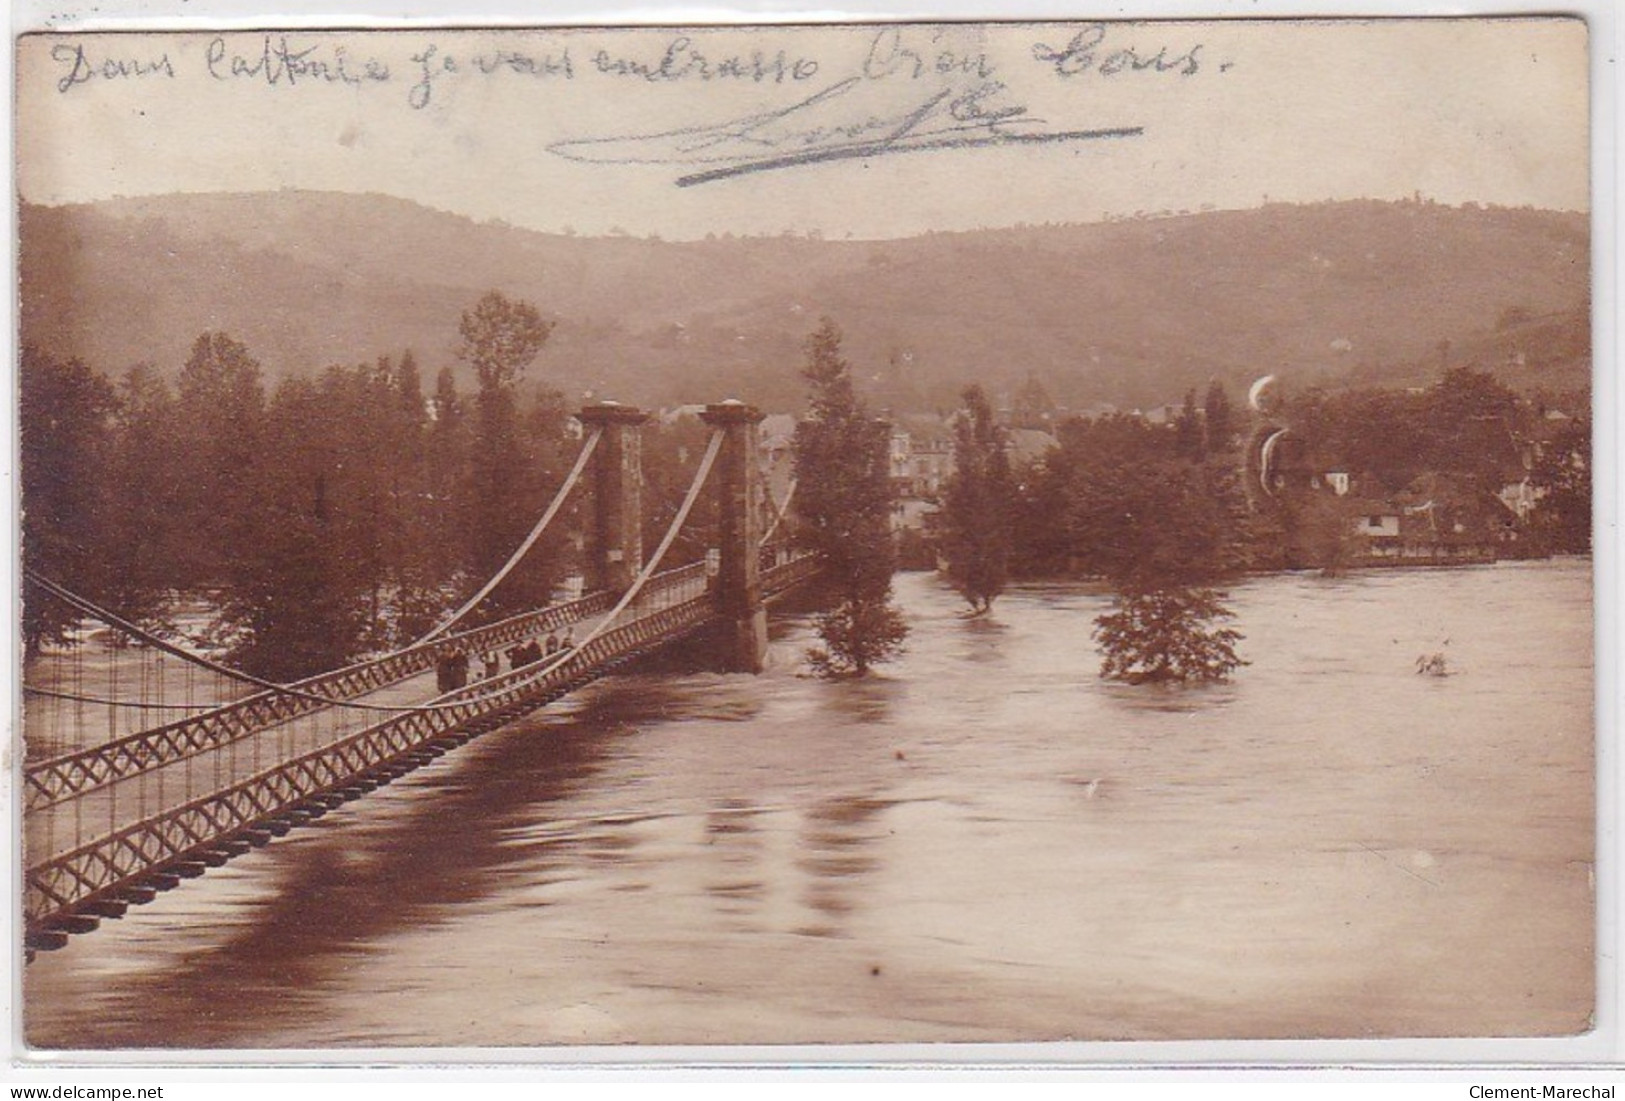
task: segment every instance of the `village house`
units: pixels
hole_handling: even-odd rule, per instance
[[[1355,564],[1375,565],[1449,564],[1495,560],[1506,536],[1508,514],[1497,498],[1474,489],[1464,477],[1430,472],[1417,478],[1401,492],[1385,497],[1360,496],[1345,501],[1353,516],[1351,525],[1356,547]]]
[[[890,463],[892,482],[896,494],[893,506],[893,529],[898,541],[901,562],[907,568],[933,568],[938,565],[937,548],[942,536],[942,510],[946,492],[954,471],[954,415],[946,418],[923,416],[902,416],[895,419],[891,436]],[[1038,458],[1057,443],[1049,432],[1032,428],[1005,428],[1006,452],[1013,468]]]

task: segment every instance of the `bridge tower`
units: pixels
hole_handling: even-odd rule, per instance
[[[641,465],[641,426],[649,420],[648,413],[609,400],[582,408],[577,417],[588,429],[601,429],[602,435],[592,462],[591,476],[595,510],[587,532],[586,584],[587,590],[606,590],[620,595],[630,588],[642,566]]]
[[[721,671],[759,673],[763,667],[767,644],[767,622],[760,577],[761,521],[757,505],[761,497],[761,474],[758,456],[758,427],[765,414],[735,399],[707,406],[701,417],[709,425],[724,434],[713,476],[717,478],[719,566],[714,588],[720,622],[715,639],[715,655]]]

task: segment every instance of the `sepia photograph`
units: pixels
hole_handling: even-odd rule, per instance
[[[1599,1027],[1599,791],[1593,566],[1592,49],[1583,17],[863,22],[608,26],[37,30],[15,36],[17,719],[12,745],[21,1044],[36,1053],[495,1050],[634,1052],[641,1048],[1031,1044],[1055,1053],[1085,1043],[1577,1038]]]

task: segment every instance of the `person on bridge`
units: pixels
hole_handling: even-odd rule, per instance
[[[437,684],[437,692],[443,694],[455,688],[454,680],[455,676],[454,671],[455,665],[453,651],[441,651],[437,657],[435,665]]]
[[[559,651],[560,645],[560,641],[556,633],[550,632],[547,638],[545,652],[546,656],[553,656]]]
[[[481,655],[484,679],[489,679],[497,676],[500,671],[500,657],[495,650],[486,652]]]
[[[573,627],[567,627],[560,647],[562,651],[569,651],[575,649],[575,642],[573,636]]]

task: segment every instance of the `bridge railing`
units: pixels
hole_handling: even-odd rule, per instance
[[[437,697],[432,708],[410,711],[369,726],[336,741],[107,834],[26,870],[25,914],[34,929],[97,898],[113,896],[120,887],[216,845],[258,822],[336,791],[443,736],[482,719],[500,721],[540,706],[647,650],[662,646],[707,622],[713,604],[702,588],[700,594],[642,615],[598,635],[551,666],[526,666]],[[695,581],[691,570],[679,580],[688,586]],[[704,581],[703,563],[697,576]]]
[[[765,563],[761,573],[761,581],[764,598],[770,600],[807,581],[817,574],[822,565],[820,556],[813,552],[796,550],[783,550],[776,554],[773,564],[769,565]]]
[[[130,775],[251,734],[255,731],[301,717],[328,705],[312,696],[341,703],[430,669],[440,655],[455,647],[480,652],[504,647],[606,612],[614,599],[607,593],[594,593],[574,601],[519,614],[496,623],[424,643],[290,684],[302,694],[266,690],[208,711],[81,750],[26,765],[24,772],[25,804],[30,809],[44,807]]]
[[[633,601],[630,609],[638,614],[671,606],[694,598],[706,592],[710,583],[706,563],[702,560],[656,574]]]
[[[189,799],[195,794],[269,763],[320,747],[378,720],[422,704],[427,692],[412,698],[376,699],[360,706],[325,706],[321,700],[288,692],[283,700],[255,700],[206,713],[203,721],[174,725],[108,742],[32,768],[30,798],[25,807],[25,859],[30,864],[41,863],[80,846],[88,839],[146,819],[153,809]],[[327,687],[331,697],[346,692],[353,695],[421,674],[448,648],[498,647],[603,612],[612,594],[597,595],[529,613],[304,682]],[[706,581],[703,562],[652,576],[623,617],[641,616],[704,593]],[[468,692],[484,692],[497,680],[474,680]],[[533,662],[522,675],[531,676],[537,667]]]
[[[219,843],[255,823],[343,787],[388,762],[473,723],[506,721],[604,674],[639,653],[666,644],[706,623],[715,610],[703,561],[657,575],[630,608],[630,619],[589,637],[579,649],[473,683],[433,699],[422,709],[407,710],[276,762],[245,777],[232,773],[202,795],[180,790],[181,801],[124,824],[109,822],[100,836],[29,862],[26,872],[26,912],[32,928],[97,898],[113,897],[117,888]],[[784,558],[763,572],[763,593],[770,598],[809,578],[819,566],[815,556],[802,554]],[[570,607],[564,604],[458,637],[463,641],[532,620],[548,630],[545,614]]]

